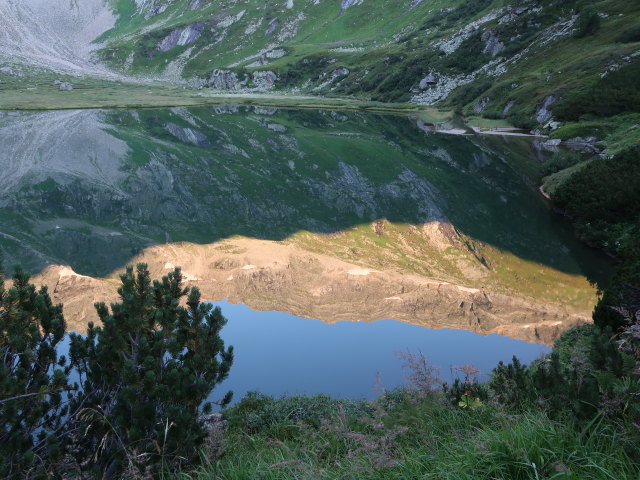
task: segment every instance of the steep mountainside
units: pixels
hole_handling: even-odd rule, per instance
[[[557,107],[565,121],[578,119],[572,106],[587,89],[605,83],[607,75],[634,75],[640,60],[639,3],[619,0],[587,1],[583,0],[475,1],[440,0],[432,1],[408,0],[305,0],[266,2],[251,0],[219,2],[195,0],[117,0],[114,7],[119,19],[115,27],[99,39],[107,43],[100,51],[101,59],[122,73],[153,75],[174,79],[190,79],[194,84],[224,90],[298,90],[320,94],[367,97],[377,100],[426,104],[444,103],[464,107],[466,112],[507,119],[519,126],[530,128],[539,125],[554,128],[558,125],[550,122]]]
[[[27,75],[49,70],[79,74],[92,74],[110,75],[108,69],[99,66],[91,60],[92,53],[98,45],[92,43],[98,36],[114,26],[116,18],[111,8],[102,0],[1,0],[0,5],[0,53],[0,75]]]
[[[636,80],[640,64],[640,3],[623,0],[474,0],[284,0],[272,3],[255,0],[94,0],[81,2],[61,0],[1,0],[0,5],[0,82],[6,83],[13,74],[33,73],[33,66],[78,74],[118,72],[121,79],[150,78],[224,91],[282,91],[454,107],[467,114],[506,121],[519,127],[557,130],[557,139],[597,137],[615,152],[640,138],[637,127],[640,93]],[[585,124],[585,117],[607,118],[623,114],[624,122]]]

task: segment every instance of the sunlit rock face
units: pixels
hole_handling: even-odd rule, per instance
[[[13,63],[21,62],[32,68],[42,67],[58,71],[74,73],[106,73],[106,69],[98,66],[92,61],[92,52],[96,47],[93,41],[115,25],[116,19],[106,0],[0,0],[0,60]]]
[[[17,262],[40,274],[35,280],[48,284],[74,327],[80,331],[93,316],[92,303],[114,299],[118,274],[127,263],[145,261],[156,277],[180,265],[187,281],[200,286],[208,300],[230,299],[258,309],[279,310],[326,321],[392,318],[433,327],[464,328],[483,333],[501,332],[518,338],[549,342],[569,326],[589,319],[596,293],[587,280],[596,278],[598,259],[573,239],[571,232],[555,219],[526,172],[534,172],[537,162],[528,145],[516,139],[486,139],[438,135],[427,132],[419,119],[354,113],[231,107],[121,111],[87,111],[0,115],[0,193],[0,241],[6,268]]]

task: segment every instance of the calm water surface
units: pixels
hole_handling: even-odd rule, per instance
[[[238,235],[253,239],[287,241],[302,230],[321,239],[314,253],[341,255],[340,259],[414,273],[416,263],[425,267],[422,273],[470,287],[512,293],[535,284],[522,295],[543,307],[549,298],[584,306],[594,294],[585,279],[597,281],[605,276],[608,262],[578,242],[567,225],[556,217],[537,190],[539,167],[548,155],[540,146],[517,138],[458,137],[429,133],[419,119],[350,112],[283,110],[273,108],[225,107],[98,111],[76,111],[0,114],[0,246],[6,266],[19,262],[36,274],[49,265],[69,265],[78,274],[102,277],[112,273],[152,246],[181,243],[208,245]],[[223,303],[223,311],[230,321],[223,334],[227,343],[236,346],[237,359],[226,386],[240,395],[252,389],[272,394],[320,392],[349,397],[370,396],[377,371],[388,389],[402,383],[401,362],[393,352],[405,349],[422,350],[449,380],[452,365],[474,364],[487,375],[500,359],[507,361],[515,354],[528,362],[546,351],[546,347],[492,335],[485,337],[462,331],[434,330],[392,321],[325,324],[280,313],[251,311],[246,307]],[[440,241],[449,244],[432,246],[422,228],[430,223],[448,226]],[[378,220],[402,226],[390,241]],[[340,297],[334,308],[338,319],[350,300]],[[351,244],[339,244],[343,233],[351,231]],[[358,287],[357,277],[349,285]]]
[[[330,325],[315,320],[299,318],[278,312],[254,312],[245,306],[218,302],[229,322],[221,332],[226,344],[234,346],[236,356],[229,378],[214,391],[214,398],[231,389],[237,401],[248,391],[256,390],[269,395],[326,393],[337,397],[361,398],[373,398],[377,371],[380,375],[383,386],[388,389],[404,384],[403,362],[397,355],[398,351],[422,352],[432,364],[440,369],[442,379],[449,382],[455,377],[452,367],[470,364],[481,370],[479,378],[485,380],[499,361],[509,362],[515,353],[526,364],[549,351],[548,347],[496,335],[484,336],[460,330],[434,330],[390,320],[367,323],[340,322]]]

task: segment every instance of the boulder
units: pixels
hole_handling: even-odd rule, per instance
[[[543,102],[536,111],[535,118],[537,122],[541,124],[547,122],[551,118],[552,114],[550,107],[556,102],[556,98],[554,95],[550,95],[545,98]]]
[[[272,71],[258,71],[253,73],[252,77],[253,83],[256,89],[261,90],[269,90],[273,89],[277,80],[277,75]]]
[[[420,89],[424,89],[431,86],[435,86],[438,83],[436,78],[434,74],[430,73],[420,81],[419,87]]]
[[[481,39],[485,44],[485,48],[483,49],[483,53],[488,53],[495,57],[497,55],[505,49],[505,44],[501,42],[497,34],[494,30],[490,29],[482,33]]]
[[[73,85],[69,82],[62,82],[59,87],[60,91],[72,91],[73,89]]]
[[[473,109],[474,113],[479,114],[483,112],[486,108],[490,101],[490,97],[482,97],[478,102]]]

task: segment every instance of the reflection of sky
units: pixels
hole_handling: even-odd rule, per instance
[[[441,371],[441,378],[449,382],[454,378],[450,367],[471,364],[481,370],[481,378],[485,380],[500,360],[508,363],[514,354],[526,364],[551,350],[544,345],[530,343],[497,335],[484,336],[462,330],[433,330],[392,320],[387,320],[370,323],[358,322],[339,322],[333,325],[278,312],[256,312],[243,305],[215,302],[229,321],[221,333],[226,345],[234,345],[235,359],[228,379],[213,391],[212,400],[220,400],[228,390],[234,390],[234,401],[240,400],[248,391],[256,390],[271,395],[324,393],[335,397],[348,398],[372,397],[377,371],[381,374],[383,388],[389,389],[403,384],[405,373],[402,368],[403,361],[395,353],[401,350],[420,351]],[[68,338],[58,352],[66,355],[68,351]]]
[[[229,378],[214,391],[213,398],[218,399],[229,389],[234,390],[234,400],[239,400],[247,391],[256,390],[271,395],[324,393],[337,397],[372,397],[376,374],[380,371],[383,385],[387,390],[404,382],[403,362],[394,352],[408,349],[415,353],[419,350],[436,366],[441,369],[441,378],[451,382],[451,366],[471,364],[480,369],[485,378],[501,359],[508,363],[514,354],[526,364],[549,351],[548,347],[496,335],[484,336],[465,331],[451,330],[434,330],[390,320],[367,323],[341,322],[331,325],[278,312],[256,312],[243,305],[233,305],[226,302],[217,302],[228,321],[221,334],[226,345],[234,345],[235,358]]]

